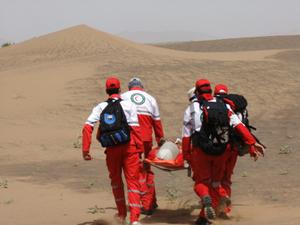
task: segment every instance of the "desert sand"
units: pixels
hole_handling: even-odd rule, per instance
[[[81,160],[80,138],[82,126],[94,105],[105,99],[104,82],[108,76],[115,75],[121,79],[123,90],[126,90],[128,80],[133,76],[139,76],[144,82],[147,91],[156,97],[159,103],[162,121],[168,138],[180,137],[181,133],[182,116],[187,104],[186,91],[194,85],[194,81],[199,78],[209,78],[213,84],[220,83],[228,84],[230,91],[245,95],[249,102],[250,119],[257,130],[256,134],[268,148],[266,156],[257,162],[252,162],[248,156],[239,159],[234,176],[233,204],[234,208],[231,221],[216,220],[216,224],[229,225],[251,225],[255,224],[274,225],[300,225],[300,165],[299,138],[300,120],[300,37],[296,36],[276,39],[276,44],[266,46],[272,38],[256,38],[254,42],[237,39],[235,44],[223,42],[225,48],[219,49],[220,40],[211,51],[212,42],[199,44],[203,47],[184,48],[173,45],[171,50],[168,45],[153,46],[134,43],[94,29],[84,25],[74,27],[32,39],[0,50],[0,135],[0,225],[88,225],[115,224],[112,218],[116,211],[105,164],[105,154],[94,138],[91,153],[95,160],[88,162]],[[154,169],[157,176],[157,183],[159,210],[150,218],[142,217],[142,224],[193,224],[198,212],[198,200],[192,189],[192,180],[186,176],[185,171],[168,173]]]

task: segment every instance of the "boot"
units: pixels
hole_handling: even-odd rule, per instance
[[[141,209],[141,214],[144,215],[145,215],[149,216],[153,214],[154,210],[153,209],[149,209],[147,210],[144,208]]]
[[[207,218],[202,217],[199,217],[195,222],[196,225],[209,225],[212,223],[210,222],[206,219]]]
[[[227,214],[226,209],[228,207],[230,207],[231,203],[231,199],[227,196],[225,197],[221,197],[219,201],[219,203],[217,209],[217,213],[218,217],[219,217],[223,219],[229,219],[229,215]]]
[[[141,214],[150,216],[151,215],[154,213],[155,209],[159,208],[158,207],[157,203],[155,202],[154,202],[151,208],[147,210],[144,208],[141,209]]]
[[[202,199],[202,203],[204,208],[204,212],[206,219],[211,220],[216,218],[216,214],[215,211],[212,206],[212,201],[210,196],[204,196]]]

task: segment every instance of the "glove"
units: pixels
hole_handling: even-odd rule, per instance
[[[82,152],[82,155],[83,159],[87,161],[92,160],[92,158],[90,154],[88,153],[90,152]]]

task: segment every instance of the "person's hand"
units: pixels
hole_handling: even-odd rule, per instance
[[[88,153],[90,152],[82,152],[82,155],[83,159],[87,161],[92,160],[92,158],[90,154]]]
[[[265,147],[257,142],[254,144],[254,146],[260,157],[261,155],[263,157],[265,153]]]
[[[161,147],[166,141],[166,139],[162,137],[157,143],[158,147]]]
[[[265,152],[265,148],[261,145],[259,143],[255,143],[254,145],[249,146],[249,152],[251,157],[254,161],[258,161],[256,160],[260,157],[263,157]]]

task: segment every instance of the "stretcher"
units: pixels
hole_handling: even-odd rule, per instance
[[[160,147],[153,148],[148,155],[144,160],[145,163],[149,163],[152,166],[161,170],[170,172],[173,171],[181,170],[185,170],[188,168],[184,167],[183,153],[182,155],[181,145],[180,143],[166,142],[165,144]]]
[[[169,172],[181,170],[186,170],[189,168],[181,167],[170,167],[164,166],[157,164],[155,163],[157,162],[150,162],[147,160],[143,160],[148,163],[152,166],[163,171]]]

